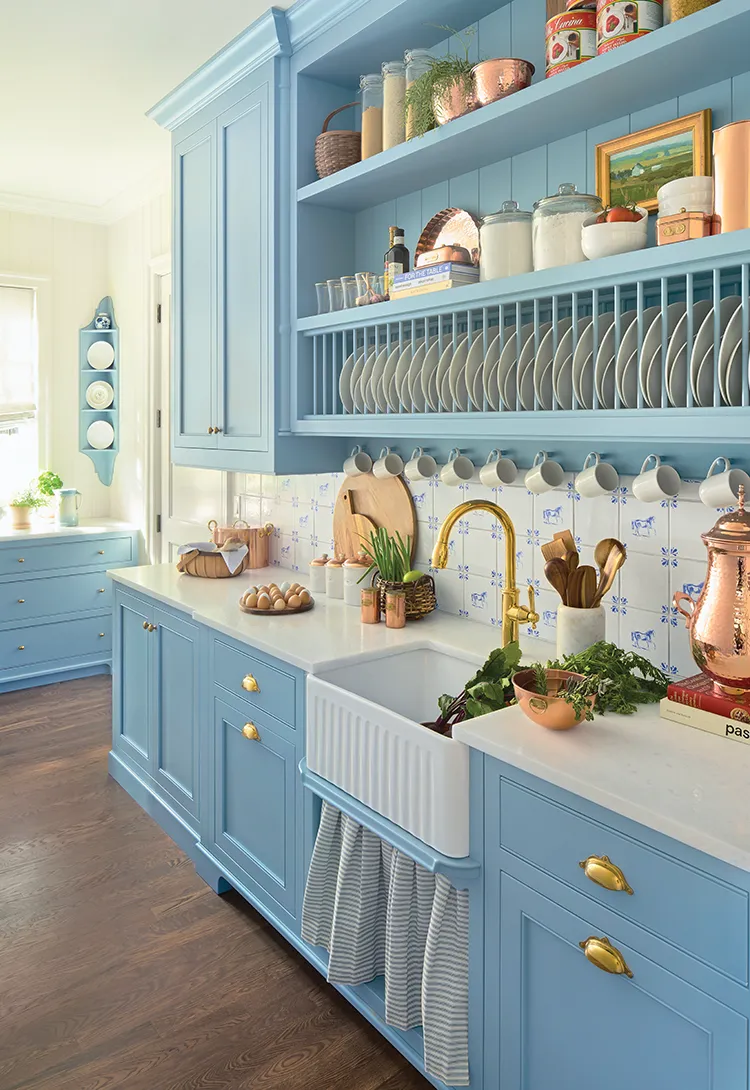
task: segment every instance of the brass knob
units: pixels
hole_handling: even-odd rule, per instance
[[[579,863],[588,879],[605,889],[615,892],[624,892],[633,896],[633,891],[621,870],[606,855],[601,857],[593,856]]]
[[[103,638],[105,637],[105,633],[101,632],[99,634],[99,638]]]
[[[242,730],[243,735],[246,739],[256,741],[260,740],[260,735],[255,725],[251,723],[246,723]]]
[[[260,687],[256,679],[252,674],[248,674],[244,678],[241,684],[243,689],[248,692],[255,693],[260,692]]]
[[[106,588],[99,588],[98,591],[98,593],[106,593]]]
[[[103,555],[105,554],[104,550],[98,550],[98,555]]]
[[[222,431],[221,427],[215,427],[214,429],[214,433],[218,434],[219,433]]]
[[[633,973],[629,968],[621,952],[614,947],[606,937],[599,938],[592,936],[578,944],[589,961],[598,968],[605,972],[616,975],[623,975],[633,979]]]
[[[25,600],[26,599],[20,598],[16,601],[18,601],[18,604],[25,604]]]
[[[25,650],[25,645],[18,645],[18,650],[22,651]]]
[[[153,624],[149,624],[148,629],[149,627],[149,632],[153,632],[157,630],[158,626]]]
[[[148,621],[144,621],[142,626],[144,630],[149,631],[150,627]]]
[[[210,425],[207,430],[208,434],[213,434],[213,429]]]
[[[18,561],[18,563],[22,563],[21,564],[25,562],[25,559],[23,558],[19,558]]]

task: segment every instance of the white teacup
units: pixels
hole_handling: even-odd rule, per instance
[[[619,475],[613,465],[601,461],[600,454],[593,452],[586,456],[583,468],[575,480],[576,491],[584,498],[594,498],[611,494],[619,485]]]
[[[469,458],[461,454],[458,448],[453,448],[449,455],[449,460],[439,473],[443,483],[451,487],[457,487],[472,480],[475,470],[475,466]]]
[[[536,494],[542,494],[548,491],[559,487],[563,482],[565,475],[563,468],[560,464],[550,459],[546,452],[542,451],[536,455],[532,468],[526,473],[525,483],[528,490]]]
[[[410,481],[415,482],[432,478],[438,471],[437,461],[431,456],[424,453],[423,448],[419,447],[413,451],[411,459],[407,464],[405,468],[405,475]]]
[[[647,503],[658,502],[675,497],[679,494],[682,483],[679,473],[671,466],[663,465],[659,456],[655,455],[650,455],[643,464],[640,475],[633,481],[633,493],[639,501]],[[654,468],[648,469],[650,463],[654,463]]]
[[[513,484],[518,475],[518,469],[516,465],[511,459],[502,457],[501,452],[497,450],[493,450],[488,457],[487,462],[480,470],[479,474],[482,484],[490,488],[496,488],[500,486]]]
[[[373,474],[379,479],[386,479],[399,476],[404,471],[404,463],[401,457],[389,448],[382,448],[379,458],[375,463],[373,467]]]
[[[361,446],[358,446],[353,449],[351,454],[344,464],[344,471],[347,476],[354,477],[366,474],[372,471],[373,467],[373,463],[371,458],[367,453],[362,450]]]
[[[702,502],[710,508],[723,508],[736,505],[740,488],[743,485],[750,504],[750,477],[745,471],[732,467],[728,458],[722,456],[714,461],[709,470],[706,478],[700,486],[699,495]],[[720,466],[724,466],[722,472],[717,472]]]

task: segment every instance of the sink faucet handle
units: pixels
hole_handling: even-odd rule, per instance
[[[533,629],[536,629],[540,618],[539,614],[536,611],[536,598],[534,586],[529,585],[528,589],[529,605],[529,614],[528,619]]]

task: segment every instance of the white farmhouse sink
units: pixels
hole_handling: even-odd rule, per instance
[[[433,721],[438,715],[437,698],[446,692],[457,696],[481,662],[426,648],[391,653],[307,677],[307,763],[309,768],[445,855],[458,858],[469,855],[469,748],[420,725],[424,721]]]

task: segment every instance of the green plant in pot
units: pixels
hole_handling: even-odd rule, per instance
[[[416,137],[476,109],[477,105],[474,86],[473,71],[476,62],[468,59],[474,28],[469,28],[461,35],[451,27],[440,27],[456,37],[463,49],[463,56],[452,53],[430,60],[428,71],[416,79],[406,91],[405,108],[409,122],[409,131]]]
[[[57,507],[57,503],[56,490],[63,488],[63,480],[53,471],[43,471],[37,479],[37,490],[40,498],[40,502],[39,506],[46,509],[43,513],[45,517],[54,518]]]
[[[11,516],[12,525],[14,529],[29,529],[31,525],[31,515],[33,511],[42,506],[46,501],[39,493],[36,481],[32,481],[28,487],[16,493],[11,500],[9,505]]]
[[[433,581],[430,577],[411,569],[412,538],[408,535],[405,542],[398,531],[392,537],[383,526],[371,533],[369,541],[363,537],[362,551],[370,562],[367,570],[360,579],[360,584],[370,576],[381,595],[381,611],[384,607],[386,591],[396,589],[406,592],[407,619],[417,619],[434,610],[436,606]]]

